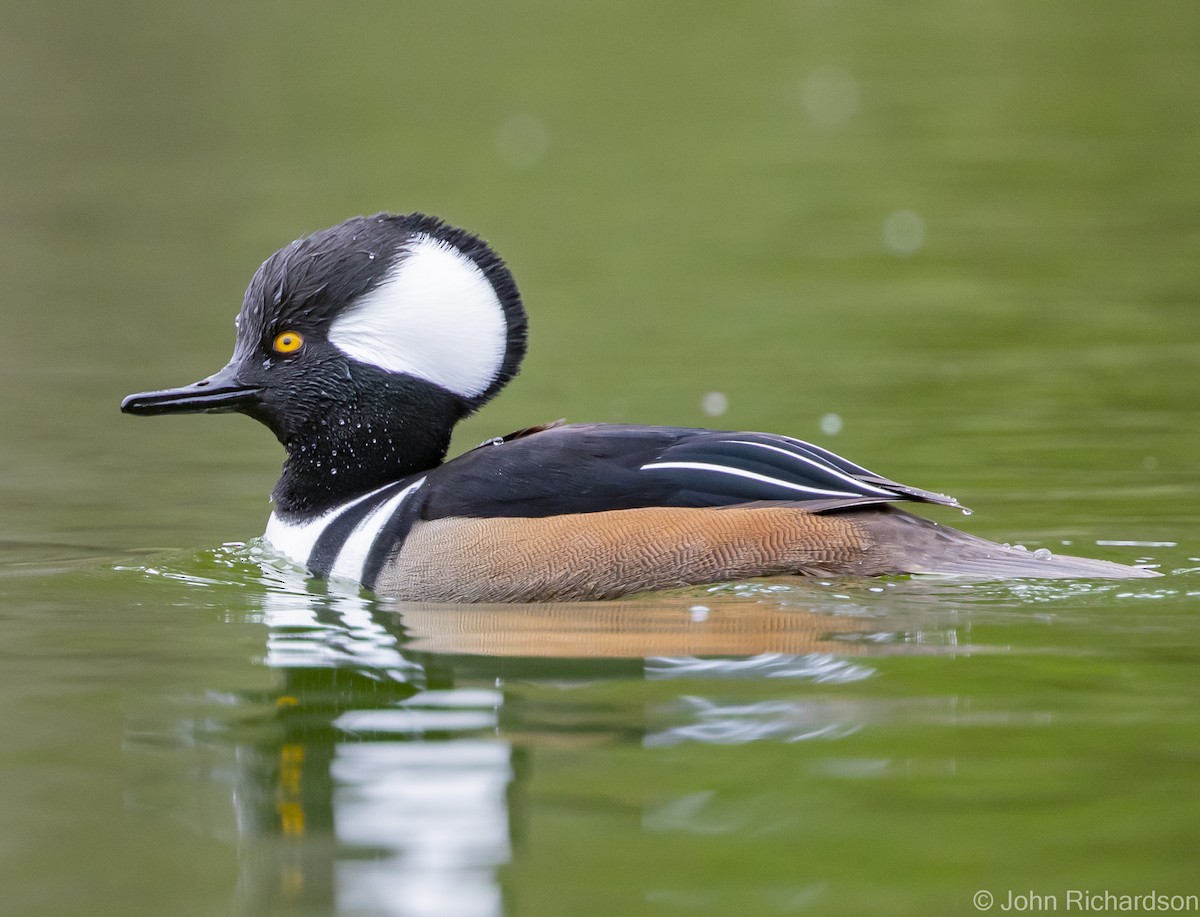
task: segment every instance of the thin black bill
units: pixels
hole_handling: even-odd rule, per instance
[[[204,380],[182,387],[131,394],[123,399],[120,410],[124,413],[138,415],[152,415],[174,413],[212,413],[238,411],[257,403],[259,399],[259,389],[239,384],[236,379],[236,371],[228,366]]]

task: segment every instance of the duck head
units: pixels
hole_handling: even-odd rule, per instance
[[[128,395],[120,407],[128,414],[243,412],[269,427],[289,453],[273,495],[278,513],[317,513],[384,484],[433,467],[444,459],[454,424],[490,400],[518,371],[526,346],[527,321],[512,274],[492,249],[478,237],[426,215],[380,215],[354,218],[291,243],[268,258],[252,278],[237,318],[234,352],[226,367],[192,385]]]

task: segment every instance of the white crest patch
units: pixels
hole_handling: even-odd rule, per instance
[[[506,350],[507,326],[502,305],[483,271],[468,257],[444,241],[423,234],[405,246],[406,250],[381,284],[354,303],[330,325],[329,340],[348,356],[391,372],[415,375],[465,397],[477,396],[487,389],[500,371]]]

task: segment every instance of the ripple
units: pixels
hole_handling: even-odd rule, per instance
[[[811,654],[800,656],[772,653],[768,653],[740,659],[718,659],[687,657],[663,657],[648,659],[645,670],[648,679],[685,678],[782,678],[808,680],[817,683],[850,683],[864,680],[876,674],[873,669],[824,654]]]
[[[742,744],[761,741],[797,742],[818,739],[839,739],[852,734],[861,728],[862,723],[847,721],[843,705],[776,699],[745,703],[722,703],[702,697],[684,696],[675,704],[654,711],[672,718],[684,718],[690,722],[647,733],[643,741],[644,747],[667,747],[687,742],[707,744]]]

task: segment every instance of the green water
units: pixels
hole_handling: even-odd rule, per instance
[[[0,127],[0,915],[973,914],[975,892],[1037,896],[1067,912],[1070,893],[1200,895],[1200,406],[1200,168],[1200,8],[1191,2],[813,1],[736,4],[1,4]],[[242,288],[261,259],[298,234],[377,209],[428,210],[485,234],[509,260],[524,291],[534,329],[525,372],[497,402],[462,426],[455,448],[554,417],[774,430],[814,440],[901,481],[955,494],[976,513],[938,517],[994,539],[1159,567],[1166,577],[1127,583],[763,582],[596,605],[507,609],[406,606],[308,584],[257,546],[281,452],[268,433],[242,417],[124,418],[116,410],[124,393],[201,379],[227,358]],[[728,401],[720,417],[702,407],[712,391]]]

